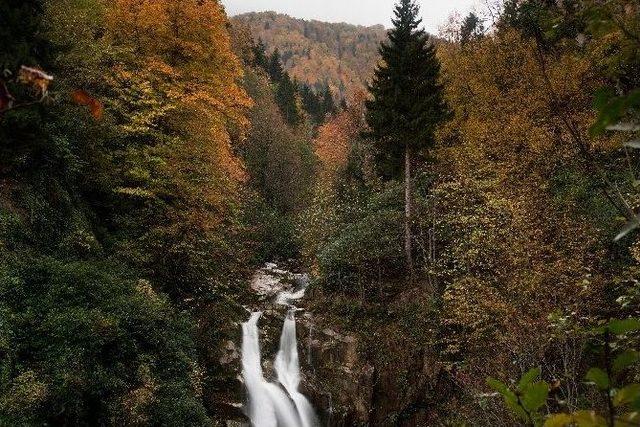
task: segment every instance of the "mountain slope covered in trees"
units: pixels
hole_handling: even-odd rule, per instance
[[[339,23],[330,23],[303,20],[272,12],[249,13],[233,17],[234,22],[247,25],[255,38],[263,41],[270,52],[278,48],[286,69],[290,72],[291,76],[301,82],[309,84],[317,90],[322,90],[328,83],[334,94],[346,97],[353,95],[354,91],[364,89],[378,60],[378,52],[379,44],[387,34],[383,26],[365,27]]]
[[[584,1],[506,0],[489,31],[472,15],[436,44],[421,29],[415,0],[398,0],[393,31],[303,21],[272,14],[249,14],[230,21],[218,0],[5,0],[0,7],[0,425],[133,425],[212,426],[244,424],[240,325],[254,308],[266,305],[259,338],[264,359],[274,359],[283,317],[297,318],[302,388],[326,425],[637,427],[640,410],[640,179],[640,5],[626,0]],[[252,275],[267,262],[296,266],[311,276],[299,311],[277,306],[250,286]],[[349,104],[337,109],[335,96],[349,95]],[[264,376],[275,381],[272,363],[264,363]],[[370,93],[360,91],[376,69]]]

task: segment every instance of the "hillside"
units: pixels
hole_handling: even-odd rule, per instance
[[[448,24],[445,38],[434,41],[421,30],[419,0],[395,0],[394,19],[379,56],[375,50],[385,29],[302,21],[271,13],[245,15],[231,22],[225,10],[241,0],[0,0],[0,265],[0,426],[346,427],[351,426],[640,427],[640,3],[623,0],[566,2],[510,0],[490,20],[473,14]],[[344,20],[358,2],[316,3]],[[312,2],[298,1],[301,13],[309,13]]]
[[[277,48],[280,52],[286,69],[294,78],[321,89],[328,82],[334,93],[349,96],[359,89],[363,89],[378,60],[378,46],[387,33],[382,25],[370,27],[357,26],[341,23],[328,23],[316,21],[308,21],[273,12],[249,13],[233,17],[233,21],[248,26],[256,39],[260,39],[266,44],[269,54]]]

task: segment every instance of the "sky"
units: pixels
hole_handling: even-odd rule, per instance
[[[296,18],[313,19],[330,22],[345,22],[360,25],[368,25],[382,24],[389,28],[395,0],[221,0],[230,15],[254,11],[274,11],[287,14]],[[417,0],[421,7],[422,16],[425,28],[431,33],[437,34],[439,27],[446,22],[450,14],[456,11],[464,15],[473,10],[481,10],[481,0]]]

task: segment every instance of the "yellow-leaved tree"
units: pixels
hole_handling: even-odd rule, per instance
[[[231,264],[225,261],[239,258],[230,254],[241,246],[234,239],[241,231],[238,223],[239,185],[244,179],[243,166],[234,153],[232,141],[242,138],[248,126],[246,114],[252,102],[238,83],[242,75],[241,63],[232,51],[227,18],[221,5],[216,0],[118,0],[106,4],[105,17],[111,66],[101,85],[110,96],[106,103],[119,128],[113,165],[117,168],[113,191],[131,207],[147,211],[145,224],[141,224],[141,233],[131,240],[129,250],[171,286],[168,292],[179,294],[192,291]]]

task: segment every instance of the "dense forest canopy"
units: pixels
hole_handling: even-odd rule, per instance
[[[303,21],[269,12],[229,18],[219,0],[1,0],[0,5],[0,425],[238,425],[251,419],[242,362],[242,322],[263,310],[262,351],[271,357],[277,352],[279,324],[292,325],[301,387],[325,426],[640,426],[640,199],[638,191],[640,119],[640,4],[634,0],[504,0],[488,17],[476,13],[450,21],[437,40],[423,31],[417,4],[410,0],[397,1],[392,29]],[[269,271],[289,277],[280,267],[305,273],[304,299],[289,315],[251,287],[267,262]],[[259,368],[275,378],[274,367],[267,363]]]
[[[315,21],[308,21],[270,12],[249,13],[233,17],[233,22],[248,26],[255,38],[265,43],[269,51],[279,50],[285,67],[293,77],[319,91],[327,85],[342,97],[351,97],[359,90],[364,90],[378,60],[378,48],[386,33],[384,26],[365,27],[346,24],[333,24]]]

